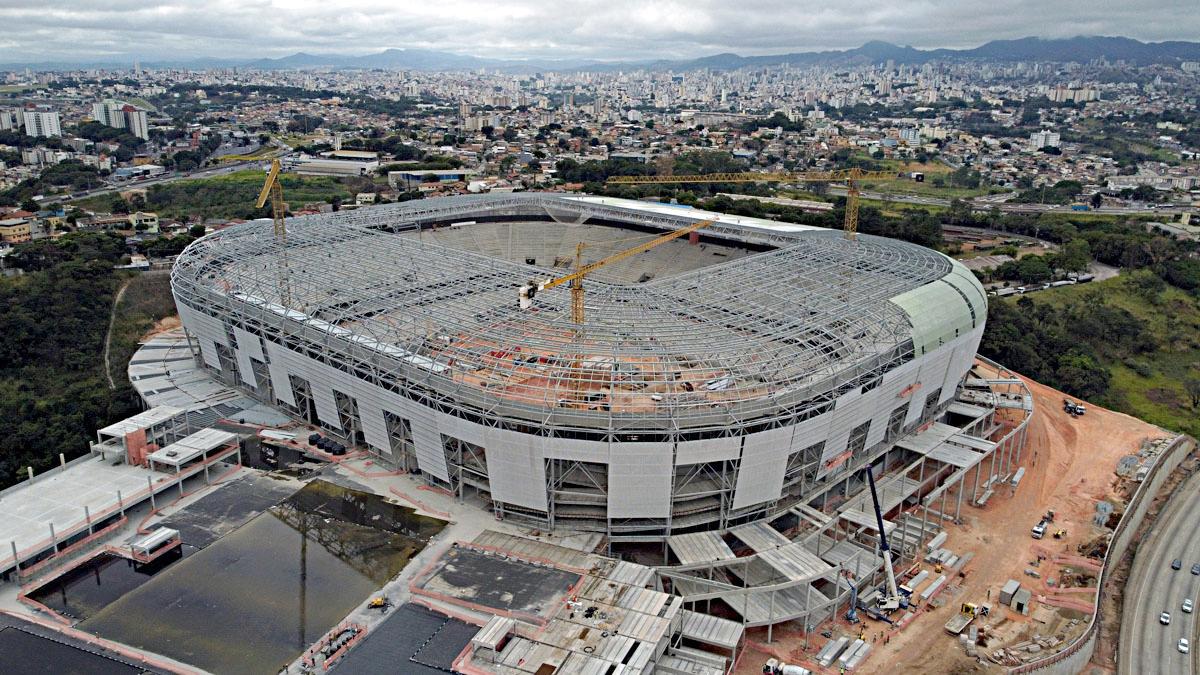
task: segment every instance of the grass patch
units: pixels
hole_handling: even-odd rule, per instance
[[[141,273],[131,279],[117,307],[110,343],[110,359],[111,375],[119,390],[130,386],[126,372],[127,365],[137,348],[140,340],[160,320],[178,314],[170,288],[170,273],[164,270]]]
[[[1102,301],[1127,311],[1141,321],[1158,346],[1154,351],[1132,356],[1112,356],[1101,359],[1111,376],[1109,391],[1098,403],[1166,428],[1195,435],[1200,433],[1200,412],[1192,408],[1184,384],[1184,378],[1200,376],[1200,300],[1180,289],[1169,286],[1155,295],[1141,290],[1129,275],[1122,276],[1101,282],[1055,288],[1024,296],[1036,304],[1061,309],[1072,303],[1081,303],[1085,306]],[[998,302],[1016,303],[1014,298],[1005,298]],[[1021,364],[1007,364],[1020,370]]]
[[[264,180],[264,173],[256,168],[202,179],[175,181],[153,185],[147,190],[145,210],[158,213],[160,217],[183,220],[197,218],[250,219],[269,216],[269,206],[257,210],[254,205]],[[360,188],[371,186],[371,178],[345,178],[283,174],[280,179],[289,209],[296,210],[308,204],[323,203],[334,197],[339,197],[347,203]],[[107,195],[76,201],[74,206],[95,211],[110,211],[114,196]]]

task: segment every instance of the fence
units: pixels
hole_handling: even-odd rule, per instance
[[[1185,436],[1178,436],[1160,456],[1143,482],[1138,486],[1122,518],[1115,529],[1105,556],[1097,586],[1100,590],[1097,594],[1095,610],[1088,628],[1078,639],[1065,649],[1047,658],[1009,669],[1010,675],[1047,671],[1073,675],[1081,671],[1093,656],[1101,627],[1104,622],[1104,606],[1101,600],[1105,595],[1105,587],[1117,583],[1111,579],[1111,573],[1124,557],[1148,510],[1163,483],[1193,449],[1195,440]]]

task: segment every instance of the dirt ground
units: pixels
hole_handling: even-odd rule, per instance
[[[1137,453],[1144,439],[1170,436],[1165,431],[1130,416],[1089,405],[1086,416],[1073,418],[1062,411],[1064,394],[1023,377],[1033,394],[1035,410],[1020,463],[1027,471],[1016,491],[1000,489],[982,509],[964,504],[961,525],[945,522],[948,539],[944,546],[958,555],[973,550],[975,558],[966,566],[966,576],[955,580],[938,597],[943,606],[921,610],[910,623],[888,635],[885,624],[865,620],[866,639],[882,634],[888,643],[874,643],[872,653],[856,672],[869,673],[921,672],[936,673],[968,672],[976,669],[976,663],[942,627],[963,602],[991,602],[993,616],[977,621],[976,625],[991,625],[1006,645],[1028,639],[1035,633],[1045,636],[1075,634],[1084,630],[1088,614],[1068,607],[1089,607],[1096,594],[1089,590],[1065,591],[1045,584],[1047,578],[1059,579],[1062,566],[1071,564],[1072,560],[1055,560],[1056,556],[1075,556],[1078,546],[1102,533],[1091,524],[1097,500],[1116,501],[1121,487],[1114,472],[1119,457]],[[797,631],[776,629],[776,641],[760,650],[766,632],[757,629],[747,632],[752,643],[736,672],[748,674],[761,672],[762,662],[770,656],[784,657],[794,664],[816,653],[826,640],[814,634],[807,652]],[[1033,591],[1033,611],[1028,617],[1000,606],[997,596],[1006,580],[1014,578]],[[1029,530],[1047,510],[1055,510],[1055,521],[1044,540],[1033,540]],[[1036,567],[1041,580],[1023,574],[1040,555],[1047,558]],[[858,634],[841,619],[834,634]],[[1064,539],[1052,539],[1050,531],[1066,529]],[[1076,619],[1074,627],[1067,629],[1068,619]],[[1046,598],[1060,606],[1054,607],[1042,602]]]
[[[178,315],[171,315],[155,323],[153,327],[149,330],[141,338],[142,342],[160,333],[181,327],[181,323]]]

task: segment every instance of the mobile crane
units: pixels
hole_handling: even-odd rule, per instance
[[[845,182],[847,186],[844,226],[846,240],[855,240],[857,232],[859,199],[860,195],[859,185],[860,181],[890,181],[904,178],[902,174],[885,171],[868,171],[856,167],[842,170],[770,173],[745,172],[677,175],[632,176],[613,176],[606,181],[611,185],[642,185],[714,183],[779,182]]]
[[[865,470],[867,477],[880,539],[880,553],[883,558],[886,576],[886,594],[879,601],[879,610],[886,613],[897,609],[908,602],[900,593],[897,586],[893,564],[884,526],[883,519],[872,470],[872,466],[868,464]]]

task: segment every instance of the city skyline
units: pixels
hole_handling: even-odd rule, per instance
[[[228,2],[196,3],[184,0],[148,3],[114,2],[100,8],[77,2],[60,3],[52,9],[24,0],[0,8],[0,21],[18,28],[0,39],[0,63],[178,60],[182,57],[239,59],[276,58],[298,52],[355,56],[391,48],[435,50],[484,58],[625,61],[696,58],[730,51],[745,56],[853,48],[875,39],[925,49],[974,47],[991,40],[1036,36],[1051,39],[1087,35],[1120,35],[1151,42],[1194,39],[1200,32],[1200,18],[1181,1],[1164,0],[1136,3],[1067,1],[1046,6],[1023,0],[998,3],[934,1],[900,7],[883,7],[854,0],[834,7],[766,0],[736,6],[710,2],[648,4],[618,1],[599,8],[590,2],[549,3],[539,0],[512,2],[496,7],[470,0],[439,3],[436,7],[367,2],[348,10],[312,2],[290,2],[279,8]]]

